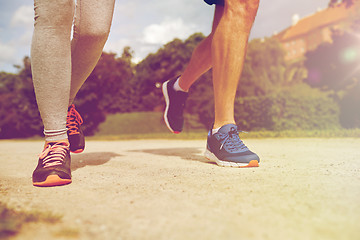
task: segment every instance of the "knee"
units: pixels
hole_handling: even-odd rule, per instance
[[[110,26],[111,25],[98,23],[94,24],[88,23],[90,24],[84,24],[78,28],[75,25],[74,31],[78,38],[87,39],[98,42],[103,42],[107,40],[110,30]]]

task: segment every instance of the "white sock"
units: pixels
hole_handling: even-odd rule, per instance
[[[180,87],[179,83],[180,77],[176,80],[176,81],[173,86],[174,90],[176,91],[189,92],[187,91],[186,91]]]
[[[212,129],[212,135],[218,132],[221,127],[214,129]]]

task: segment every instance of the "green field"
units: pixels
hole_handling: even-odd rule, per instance
[[[184,130],[181,134],[172,134],[165,125],[163,118],[162,113],[158,112],[137,112],[135,113],[129,113],[108,115],[106,121],[100,124],[98,132],[90,139],[107,140],[132,139],[158,139],[162,138],[169,139],[206,139],[207,131],[205,128],[196,130],[188,128],[186,124]],[[251,131],[247,133],[240,133],[242,138],[274,138],[297,137],[329,137],[333,138],[340,137],[360,137],[360,129],[330,129],[326,130],[297,130],[275,131]]]

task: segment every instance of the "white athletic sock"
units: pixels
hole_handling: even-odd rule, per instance
[[[186,91],[180,87],[179,82],[180,78],[179,76],[173,86],[174,90],[176,91],[189,92],[187,91]]]
[[[214,129],[212,129],[212,135],[218,132],[221,127]]]

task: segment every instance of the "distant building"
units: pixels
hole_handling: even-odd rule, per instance
[[[287,53],[286,60],[291,60],[300,59],[308,51],[314,50],[321,44],[325,42],[332,42],[331,34],[333,30],[342,30],[344,27],[355,15],[359,10],[357,3],[348,9],[345,4],[338,4],[336,6],[317,11],[317,12],[309,16],[300,19],[298,14],[293,15],[292,21],[292,25],[281,32],[272,36],[278,39]]]

